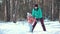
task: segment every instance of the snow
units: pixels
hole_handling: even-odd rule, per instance
[[[33,32],[34,33],[30,32],[29,31],[29,25],[27,21],[17,21],[17,23],[9,22],[1,23],[0,21],[0,34],[56,34],[60,34],[60,23],[57,21],[44,21],[47,31],[43,31],[43,30],[40,23],[38,22]]]

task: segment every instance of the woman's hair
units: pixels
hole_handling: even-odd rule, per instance
[[[38,4],[35,4],[34,7],[38,7]]]

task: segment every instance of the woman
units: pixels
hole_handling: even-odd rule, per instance
[[[43,16],[42,15],[42,11],[40,7],[39,8],[38,4],[35,4],[33,10],[32,9],[32,14],[33,18],[37,19],[36,20],[32,27],[32,33],[37,23],[37,21],[40,21],[43,29],[43,31],[47,31],[46,30],[44,23]]]

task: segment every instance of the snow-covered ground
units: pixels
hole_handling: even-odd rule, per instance
[[[46,21],[44,22],[46,27],[47,31],[43,31],[43,30],[40,23],[38,22],[33,32],[34,33],[30,32],[29,31],[29,26],[27,25],[29,25],[27,21],[17,21],[17,23],[10,22],[0,23],[0,34],[56,34],[60,34],[60,23],[57,21]]]

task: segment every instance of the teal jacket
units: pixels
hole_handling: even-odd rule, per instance
[[[38,7],[38,10],[37,10],[33,8],[32,12],[32,16],[35,18],[42,18],[42,11],[40,7]]]

